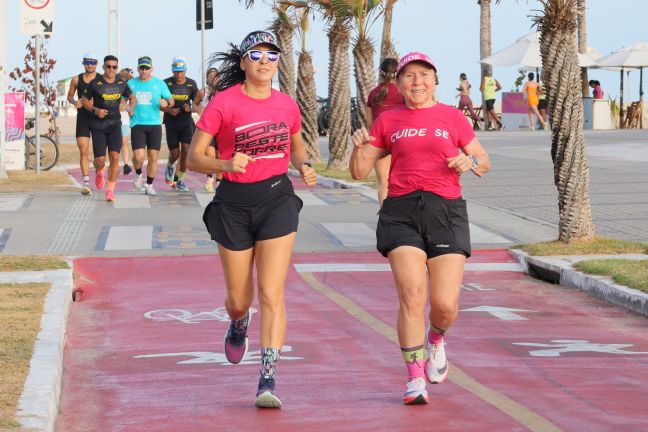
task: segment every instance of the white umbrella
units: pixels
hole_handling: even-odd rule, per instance
[[[620,94],[620,107],[621,111],[620,116],[621,120],[620,123],[623,124],[623,68],[638,68],[640,71],[640,107],[643,103],[643,67],[648,67],[648,43],[644,42],[638,42],[613,52],[598,60],[599,67],[621,67]],[[643,116],[640,117],[640,127],[643,127]]]
[[[480,62],[496,66],[510,67],[511,66],[519,66],[524,69],[540,69],[542,65],[539,40],[540,36],[540,32],[532,32],[520,38],[513,44],[501,50],[490,56],[483,58]],[[592,67],[597,65],[597,62],[589,52],[597,52],[593,48],[588,48],[588,54],[579,54],[579,66],[584,67]]]

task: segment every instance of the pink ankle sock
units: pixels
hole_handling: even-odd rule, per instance
[[[428,333],[428,342],[437,345],[443,342],[443,336],[431,330]]]
[[[425,377],[424,364],[424,358],[425,354],[424,347],[422,346],[407,348],[401,347],[401,353],[405,362],[408,373],[408,380],[411,380],[416,377]]]

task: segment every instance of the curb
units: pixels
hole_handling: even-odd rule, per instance
[[[360,183],[350,182],[343,180],[338,179],[334,179],[322,176],[318,173],[317,184],[324,187],[335,189],[355,189],[370,190],[374,190],[374,189],[364,184]],[[288,175],[294,177],[300,177],[299,171],[292,169],[288,169]]]
[[[0,274],[0,282],[50,282],[52,286],[46,296],[41,321],[41,328],[36,338],[28,372],[18,404],[18,409],[16,417],[23,427],[39,431],[54,431],[59,409],[63,371],[63,357],[66,328],[69,312],[72,300],[73,270],[68,268],[59,270],[26,272],[13,272]]]
[[[577,288],[584,291],[593,296],[629,310],[638,314],[648,317],[648,294],[638,290],[614,283],[612,279],[606,276],[590,275],[574,270],[571,265],[583,260],[605,258],[647,259],[648,255],[638,254],[607,256],[594,255],[590,256],[542,257],[531,256],[522,250],[512,249],[510,251],[530,276],[548,281],[569,288]]]

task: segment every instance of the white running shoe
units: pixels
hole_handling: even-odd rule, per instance
[[[143,189],[144,187],[144,193],[147,195],[154,196],[157,194],[152,184],[144,184]]]
[[[444,347],[445,343],[444,341],[439,344],[434,344],[426,340],[425,347],[428,354],[428,358],[425,364],[425,371],[427,380],[432,384],[438,384],[442,382],[447,378],[449,367]]]
[[[136,175],[134,181],[134,189],[138,191],[141,191],[143,187],[143,173],[139,173],[141,174]]]
[[[406,391],[404,395],[404,404],[409,405],[414,405],[425,404],[429,403],[429,398],[428,393],[426,389],[426,382],[424,378],[420,377],[415,377],[407,383],[407,387]]]

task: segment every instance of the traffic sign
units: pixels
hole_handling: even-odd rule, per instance
[[[196,29],[201,31],[201,2],[204,2],[205,14],[205,30],[209,29],[213,29],[213,0],[196,0]]]
[[[21,33],[27,35],[51,34],[53,32],[54,16],[54,0],[19,0],[21,5]]]

